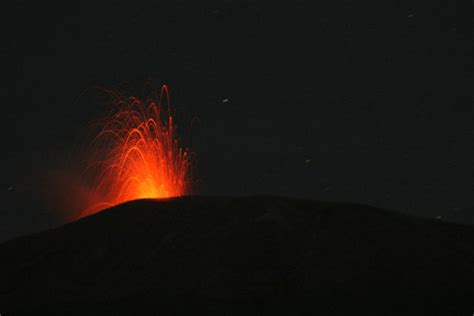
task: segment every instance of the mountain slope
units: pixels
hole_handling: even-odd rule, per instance
[[[450,222],[458,223],[468,225],[474,225],[474,207],[469,207],[471,208],[465,208],[457,210],[453,210],[447,214],[442,217],[443,220]]]
[[[184,197],[167,200],[143,200],[130,202],[55,229],[29,236],[15,239],[0,245],[0,306],[13,315],[46,312],[50,314],[141,314],[148,310],[164,313],[188,313],[200,310],[222,314],[297,314],[303,311],[327,314],[353,313],[355,309],[384,314],[401,314],[474,312],[474,228],[418,218],[365,206],[272,197]]]

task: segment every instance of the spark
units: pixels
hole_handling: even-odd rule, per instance
[[[92,143],[90,161],[85,173],[88,182],[92,184],[92,189],[87,200],[86,207],[82,213],[81,217],[93,214],[109,207],[132,200],[147,198],[164,198],[181,196],[189,193],[190,161],[190,155],[189,150],[180,146],[176,127],[171,114],[168,88],[164,85],[161,90],[160,96],[158,100],[150,98],[142,101],[135,97],[124,98],[117,94],[112,94],[115,109],[109,116],[102,120],[101,128]]]

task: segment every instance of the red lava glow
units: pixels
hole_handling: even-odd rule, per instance
[[[164,85],[158,98],[142,101],[134,97],[124,98],[117,94],[112,94],[114,109],[110,115],[100,122],[100,128],[92,144],[91,160],[85,174],[92,189],[86,202],[87,208],[82,212],[81,217],[93,214],[107,208],[127,201],[145,198],[164,198],[181,196],[189,193],[190,152],[180,146],[170,109],[169,95],[168,88]]]

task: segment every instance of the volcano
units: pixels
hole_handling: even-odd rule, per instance
[[[473,227],[414,217],[396,212],[360,205],[265,196],[251,197],[213,197],[186,196],[177,198],[154,200],[138,200],[125,203],[54,229],[8,241],[0,245],[0,312],[5,315],[74,315],[193,314],[198,313],[226,315],[296,315],[300,314],[345,315],[360,311],[366,314],[426,314],[435,315],[472,314],[474,310],[474,233]]]

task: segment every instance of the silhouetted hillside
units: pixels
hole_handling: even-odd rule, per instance
[[[184,197],[167,200],[143,200],[130,202],[55,229],[29,236],[15,239],[0,245],[0,312],[4,315],[32,314],[59,315],[154,315],[215,313],[220,315],[279,314],[349,315],[358,312],[367,314],[470,315],[474,312],[474,228],[418,218],[366,206],[271,197]]]
[[[442,217],[444,221],[445,220],[451,222],[463,224],[468,225],[474,225],[474,207],[470,207],[472,208],[466,208],[458,210],[454,210]]]

